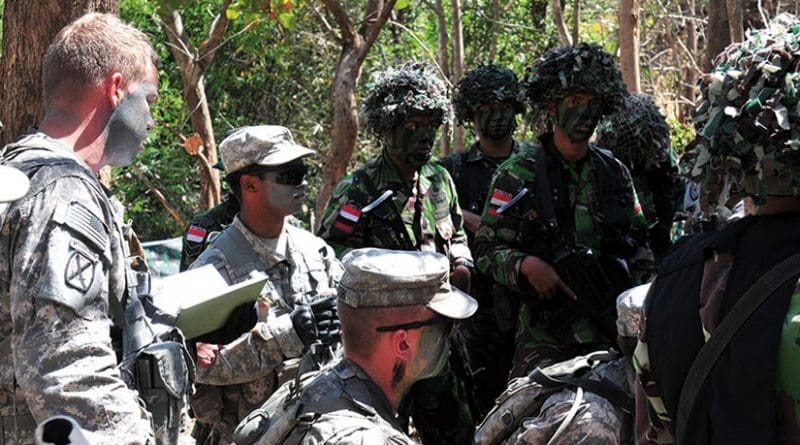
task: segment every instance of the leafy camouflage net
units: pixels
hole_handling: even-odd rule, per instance
[[[694,145],[684,158],[691,178],[699,182],[711,205],[717,204],[727,188],[732,187],[752,197],[760,204],[765,202],[767,194],[796,195],[800,192],[800,110],[798,106],[800,79],[800,20],[788,14],[775,17],[767,29],[749,31],[744,42],[732,45],[717,57],[714,72],[705,75],[700,84],[701,95],[694,118],[697,135]]]
[[[384,129],[391,128],[397,125],[403,125],[410,114],[414,112],[430,113],[438,115],[441,123],[451,120],[451,110],[446,88],[433,66],[425,63],[412,62],[398,67],[375,73],[369,86],[367,96],[363,99],[362,108],[362,113],[366,130],[379,138]]]
[[[456,121],[459,125],[472,124],[475,110],[481,105],[504,102],[510,103],[518,115],[525,111],[524,100],[524,92],[515,73],[499,64],[488,64],[470,70],[458,84],[455,89],[453,101]]]
[[[618,109],[628,92],[614,59],[597,44],[581,43],[576,45],[552,49],[528,69],[524,82],[527,92],[528,101],[533,113],[532,119],[535,127],[542,129],[548,121],[546,104],[557,102],[566,92],[582,92],[594,94],[601,98],[605,105],[603,115],[610,115]]]
[[[639,169],[649,170],[669,162],[670,139],[669,128],[664,117],[650,96],[637,93],[629,96],[624,99],[621,107],[617,112],[607,117],[598,125],[598,145],[613,151],[615,155],[627,165]]]

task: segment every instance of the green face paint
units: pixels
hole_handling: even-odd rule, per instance
[[[566,134],[573,143],[584,142],[590,138],[602,115],[602,103],[598,100],[591,100],[580,105],[568,106],[565,100],[560,100],[556,106],[556,123],[561,130]]]
[[[389,153],[403,160],[417,169],[430,160],[432,153],[433,145],[439,125],[431,125],[424,123],[416,124],[408,123],[403,126],[396,126],[392,128],[391,133],[387,139],[385,139],[386,147]]]
[[[452,322],[434,324],[423,330],[420,335],[418,359],[411,364],[411,374],[416,381],[433,377],[441,374],[445,369],[449,355],[449,335],[453,325]],[[423,358],[428,358],[428,361],[418,360]]]
[[[516,127],[516,122],[514,110],[512,106],[507,104],[501,104],[501,106],[482,109],[478,108],[475,112],[475,117],[476,129],[480,135],[491,140],[501,140],[511,135]]]
[[[125,96],[113,110],[105,128],[106,144],[104,154],[108,164],[114,166],[126,166],[132,163],[137,154],[142,150],[142,145],[154,124],[150,111],[150,102],[148,98],[157,93],[157,87],[152,82],[142,82],[137,88]]]

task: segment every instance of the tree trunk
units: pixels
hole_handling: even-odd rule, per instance
[[[627,87],[629,92],[641,92],[639,57],[639,19],[640,7],[639,0],[620,0],[619,7],[619,35],[620,57],[619,64],[623,79]]]
[[[546,13],[548,2],[548,0],[531,0],[530,6],[529,10],[532,23],[535,29],[544,29],[546,21]]]
[[[741,3],[742,0],[726,0],[726,8],[728,13],[729,29],[731,42],[742,42],[744,39],[743,16],[743,9]]]
[[[497,55],[497,51],[499,32],[499,22],[501,14],[501,8],[499,0],[492,0],[492,17],[490,41],[490,46],[488,58],[488,61],[493,62],[495,61]]]
[[[684,75],[681,90],[681,94],[682,98],[680,106],[680,118],[682,122],[687,122],[693,111],[693,107],[688,103],[694,103],[694,99],[696,94],[696,86],[699,74],[689,62],[683,69]],[[697,26],[694,21],[690,20],[687,23],[686,47],[689,53],[693,54],[697,54],[698,45],[697,36]],[[696,0],[687,0],[687,15],[693,18],[697,16]]]
[[[221,185],[218,170],[208,167],[217,163],[218,155],[211,117],[205,90],[204,76],[200,75],[193,83],[184,83],[184,99],[189,110],[193,110],[191,118],[192,129],[203,139],[203,154],[208,161],[207,166],[200,162],[200,192],[202,208],[207,209],[215,206],[221,202]]]
[[[558,30],[561,45],[566,46],[572,45],[571,37],[564,19],[561,5],[560,0],[551,0],[550,3],[551,8],[554,22]]]
[[[461,0],[451,0],[452,32],[452,47],[453,45],[452,59],[451,83],[455,85],[460,81],[464,73],[464,46],[461,15]],[[453,134],[453,150],[456,152],[462,152],[465,148],[465,130],[463,126],[455,126]]]
[[[15,140],[31,126],[36,125],[43,117],[41,74],[44,54],[51,41],[63,27],[79,17],[89,12],[105,12],[118,14],[119,8],[118,0],[40,0],[36,1],[24,0],[4,0],[2,58],[0,62],[0,96],[2,103],[0,110],[0,120],[4,126],[0,134],[0,146]]]
[[[443,75],[449,79],[450,77],[450,60],[448,48],[449,42],[446,16],[442,0],[436,0],[432,7],[437,18],[438,40],[438,63]],[[445,124],[442,129],[442,134],[440,145],[442,157],[451,153],[450,125]]]
[[[708,72],[713,68],[713,61],[730,43],[730,28],[728,22],[728,16],[726,4],[726,0],[709,0],[707,14],[708,20],[708,24],[706,32],[707,40],[705,59],[703,63],[704,70]]]
[[[581,8],[581,4],[580,0],[574,0],[572,32],[572,42],[576,44],[580,43],[580,22]]]
[[[333,190],[338,182],[345,174],[356,145],[359,129],[358,109],[355,94],[355,88],[358,83],[361,73],[362,60],[360,56],[364,45],[362,39],[358,38],[356,43],[344,50],[340,56],[333,82],[332,103],[332,125],[331,129],[332,145],[323,162],[323,171],[320,189],[315,208],[315,216],[318,217],[317,224],[321,223],[321,217],[326,207]]]

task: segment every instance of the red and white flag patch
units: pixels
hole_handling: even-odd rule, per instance
[[[508,203],[512,200],[513,196],[509,193],[505,191],[496,188],[493,192],[490,203],[492,205],[498,207],[502,206]]]
[[[341,207],[339,214],[341,217],[354,223],[358,222],[362,213],[359,209],[349,204],[346,204]]]
[[[201,243],[204,242],[207,234],[207,230],[202,227],[194,225],[192,225],[188,228],[186,239],[191,242]]]

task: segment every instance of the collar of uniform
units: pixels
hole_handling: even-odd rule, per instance
[[[348,358],[344,358],[339,364],[334,367],[334,371],[341,379],[346,380],[352,378],[357,378],[365,387],[373,400],[360,400],[357,398],[358,394],[350,394],[354,401],[359,402],[360,406],[367,407],[394,425],[398,430],[402,430],[397,420],[395,411],[390,404],[383,392],[365,371]]]
[[[241,232],[259,258],[263,260],[268,269],[278,263],[286,260],[286,256],[288,241],[285,224],[282,232],[277,239],[268,239],[260,237],[250,231],[237,215],[234,218],[232,225]]]
[[[20,146],[35,147],[47,150],[56,155],[73,160],[79,165],[84,168],[92,174],[92,176],[96,176],[89,166],[69,147],[61,141],[57,140],[42,132],[38,132],[27,135],[11,145],[13,146]],[[44,141],[38,143],[37,140]],[[5,154],[5,149],[2,153]]]
[[[475,141],[472,145],[466,153],[465,151],[465,162],[477,162],[485,159],[490,160],[495,160],[500,158],[495,158],[487,156],[480,149],[480,145],[478,141]],[[519,153],[521,146],[520,142],[516,140],[512,140],[512,150],[511,155]],[[502,158],[507,159],[508,157]]]
[[[415,177],[410,181],[404,180],[400,175],[394,163],[384,149],[380,156],[379,161],[377,164],[377,174],[374,180],[375,184],[380,191],[389,188],[395,189],[394,187],[390,187],[390,185],[397,184],[401,186],[404,190],[411,191],[411,187],[416,183],[420,175],[420,169],[415,173]]]

